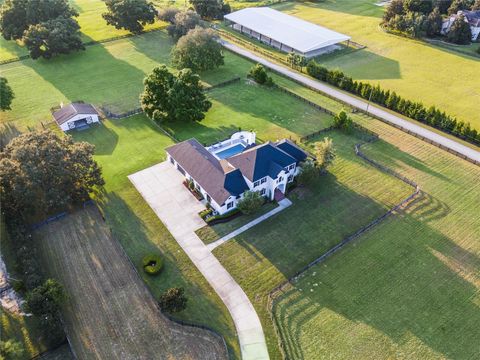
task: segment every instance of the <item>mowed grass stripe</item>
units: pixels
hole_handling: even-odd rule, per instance
[[[274,310],[289,357],[306,359],[327,358],[471,358],[480,351],[478,340],[480,333],[477,325],[480,320],[478,309],[480,301],[480,218],[477,213],[480,200],[480,171],[478,167],[375,120],[363,119],[362,124],[378,132],[385,141],[365,145],[362,150],[369,156],[413,179],[422,187],[424,194],[407,209],[392,217],[334,256],[311,270],[276,302]]]

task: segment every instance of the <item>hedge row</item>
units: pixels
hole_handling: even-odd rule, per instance
[[[237,208],[234,209],[221,215],[218,215],[212,216],[205,220],[207,223],[212,225],[220,220],[223,220],[228,219],[239,214],[240,214],[240,210]]]
[[[453,117],[432,106],[427,109],[422,103],[404,99],[395,93],[388,90],[381,89],[379,85],[373,87],[372,84],[355,81],[350,77],[338,70],[330,70],[320,65],[316,61],[312,60],[307,64],[307,73],[311,76],[315,78],[328,83],[365,99],[369,99],[373,102],[411,118],[445,132],[451,134],[475,144],[480,144],[480,132],[471,128],[469,123],[458,121]]]

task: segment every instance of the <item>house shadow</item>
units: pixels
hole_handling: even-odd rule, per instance
[[[353,323],[360,323],[377,330],[399,345],[409,341],[407,337],[413,335],[433,351],[447,358],[471,358],[480,352],[479,340],[480,332],[477,325],[480,321],[480,313],[474,299],[478,294],[478,288],[475,283],[475,275],[480,267],[480,258],[409,214],[404,214],[401,219],[396,219],[383,226],[367,239],[359,239],[359,241],[375,242],[375,245],[363,244],[364,252],[351,248],[327,260],[325,266],[334,266],[342,275],[334,275],[323,267],[317,266],[310,270],[319,274],[308,278],[320,286],[305,285],[305,280],[296,283],[289,293],[300,291],[302,296],[289,296],[281,309],[275,306],[276,318],[282,318],[289,337],[298,339],[303,331],[304,325],[326,309]],[[382,251],[391,239],[386,234],[393,231],[398,235],[394,247],[388,245],[389,251]],[[293,344],[293,352],[301,357],[303,352],[300,346]],[[343,270],[340,262],[357,264],[354,270],[347,265],[347,271]],[[364,286],[374,281],[379,284],[375,289]],[[296,310],[288,312],[288,317],[283,311],[287,308]],[[384,269],[379,273],[375,273],[375,269]],[[452,301],[452,299],[463,299],[466,301]]]

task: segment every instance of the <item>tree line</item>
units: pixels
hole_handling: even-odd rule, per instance
[[[43,58],[48,59],[62,54],[66,54],[76,51],[85,50],[80,31],[80,26],[76,18],[80,15],[70,4],[67,0],[5,0],[0,7],[0,31],[5,40],[23,41],[32,59]],[[112,25],[117,29],[124,29],[134,34],[142,33],[146,24],[153,24],[158,16],[157,11],[153,3],[146,0],[104,0],[107,10],[102,16],[108,25]],[[201,18],[209,20],[216,19],[222,19],[224,14],[230,12],[230,6],[221,0],[190,0],[191,5]]]
[[[409,100],[397,95],[395,91],[386,90],[382,89],[379,85],[375,86],[360,81],[356,81],[339,70],[330,70],[318,64],[315,60],[311,60],[307,65],[307,73],[313,77],[368,100],[394,111],[440,130],[446,132],[473,143],[480,144],[480,133],[473,129],[468,122],[459,121],[454,117],[449,115],[433,106],[426,108],[422,103]]]
[[[420,0],[392,0],[385,10],[381,25],[392,31],[400,33],[410,37],[420,38],[425,36],[430,37],[440,36],[443,22],[443,16],[449,16],[455,14],[461,10],[480,10],[480,0],[434,0],[430,1]],[[460,15],[455,20],[446,36],[447,41],[458,44],[470,44],[472,36],[471,30],[469,24],[465,20],[464,15]]]

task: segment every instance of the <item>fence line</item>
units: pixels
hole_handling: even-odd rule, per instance
[[[412,201],[420,194],[421,190],[418,184],[414,181],[386,166],[366,156],[360,149],[365,144],[374,142],[378,140],[379,135],[369,130],[368,131],[369,134],[374,134],[370,139],[362,143],[355,144],[354,148],[355,154],[376,168],[393,176],[413,187],[414,191],[407,197],[395,205],[386,212],[344,239],[339,243],[295,273],[295,274],[269,292],[267,306],[268,311],[273,324],[283,358],[287,359],[285,351],[285,344],[283,343],[282,336],[279,330],[278,322],[273,314],[274,301],[280,294],[284,292],[285,288],[295,282],[302,275],[312,267],[322,262],[329,257],[340,250],[346,245],[356,239],[361,235],[367,232],[380,223],[395,212],[402,208],[409,206]],[[359,125],[354,123],[356,128],[368,130]]]
[[[152,297],[154,299],[154,303],[160,314],[169,320],[180,325],[189,327],[196,328],[208,331],[216,337],[221,339],[224,347],[227,358],[231,357],[230,356],[226,342],[224,337],[219,333],[215,330],[205,325],[197,324],[177,319],[166,313],[162,311],[155,297],[150,288],[146,285],[137,268],[127,254],[124,248],[120,242],[116,238],[113,233],[113,229],[109,227],[110,233],[114,241],[115,246],[118,248],[124,257],[129,263],[134,271],[146,288],[148,292]],[[95,206],[97,210],[102,218],[104,222],[106,222],[106,218],[98,205],[94,202],[92,202]]]
[[[50,223],[55,222],[69,215],[69,212],[65,211],[59,213],[49,217],[41,222],[31,225],[30,230],[33,231],[38,229]],[[93,205],[93,200],[89,200],[85,201],[82,203],[82,207],[84,208],[89,205]]]
[[[90,46],[109,42],[126,38],[134,37],[139,36],[143,34],[157,31],[161,31],[167,27],[162,25],[153,29],[144,30],[141,34],[129,34],[121,35],[100,40],[93,40],[83,43],[84,46]],[[15,57],[8,59],[0,61],[0,65],[2,65],[20,61],[25,60],[30,58],[30,55],[26,54],[21,56]]]
[[[207,92],[214,89],[224,87],[233,83],[240,82],[241,78],[240,77],[236,77],[231,79],[209,86],[204,89],[205,92]]]

